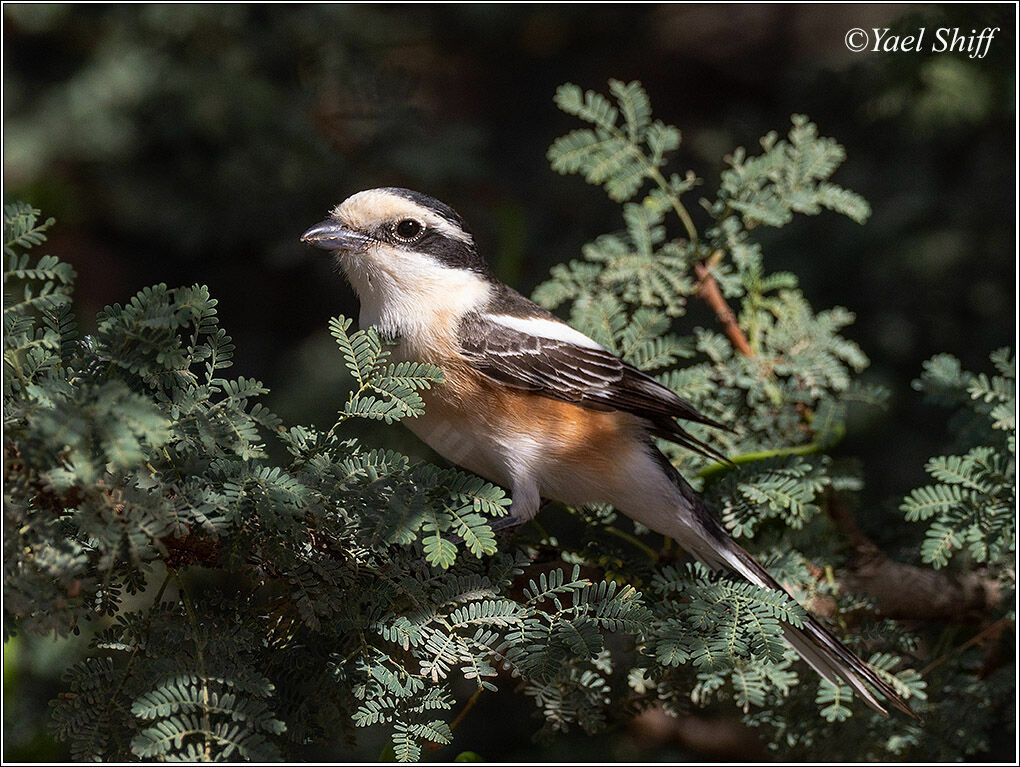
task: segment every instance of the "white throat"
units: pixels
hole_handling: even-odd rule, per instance
[[[384,245],[378,245],[361,254],[340,254],[340,264],[348,280],[359,297],[361,308],[358,324],[362,327],[373,326],[386,337],[400,341],[409,356],[425,359],[427,350],[451,341],[461,318],[468,312],[484,307],[491,289],[489,281],[474,272],[447,267],[424,255],[403,251],[398,255]]]

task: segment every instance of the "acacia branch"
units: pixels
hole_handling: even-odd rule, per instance
[[[735,348],[745,357],[753,357],[753,352],[744,333],[738,324],[735,313],[730,308],[722,294],[717,282],[711,272],[711,268],[722,258],[722,251],[716,251],[705,263],[695,263],[694,269],[699,281],[698,295],[710,306],[723,326],[726,334]]]
[[[849,573],[839,581],[850,590],[865,593],[874,599],[878,614],[888,618],[913,620],[963,622],[985,616],[999,605],[1002,595],[998,580],[982,572],[952,573],[900,563],[887,556],[863,533],[847,506],[832,495],[827,506],[829,515],[850,541],[854,553],[849,564]]]

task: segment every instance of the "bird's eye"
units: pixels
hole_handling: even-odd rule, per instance
[[[394,232],[397,238],[404,241],[412,241],[421,235],[424,230],[423,226],[419,221],[412,219],[404,219],[397,223],[395,227]]]

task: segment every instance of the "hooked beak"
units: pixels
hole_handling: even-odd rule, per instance
[[[372,238],[349,229],[331,219],[319,223],[307,230],[300,238],[302,242],[306,242],[316,247],[333,251],[363,251],[373,242]]]

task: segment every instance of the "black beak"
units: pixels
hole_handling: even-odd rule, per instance
[[[306,242],[322,249],[334,251],[361,251],[374,241],[371,238],[347,228],[331,219],[319,223],[307,230],[300,238],[302,242]]]

